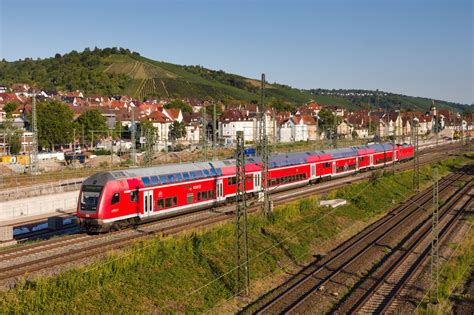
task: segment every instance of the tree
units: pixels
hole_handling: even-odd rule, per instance
[[[352,134],[352,139],[357,139],[358,138],[358,134],[356,130],[353,130],[351,136]]]
[[[92,140],[92,131],[94,131],[96,135],[104,135],[107,130],[106,118],[104,117],[98,109],[92,109],[86,111],[79,116],[76,120],[76,129],[82,131],[82,126],[84,126],[84,136],[86,140],[90,143]],[[93,137],[96,139],[100,137],[101,136],[97,137]],[[99,131],[103,131],[102,133]]]
[[[182,101],[178,99],[177,100],[173,100],[173,101],[169,103],[164,106],[166,110],[167,109],[173,108],[180,109],[184,113],[192,113],[193,111],[191,106]]]
[[[336,116],[330,109],[326,108],[323,108],[318,114],[320,123],[320,127],[321,126],[325,128],[331,128],[334,126],[336,118]]]
[[[16,155],[20,153],[21,147],[21,132],[19,131],[14,131],[10,137],[8,141],[10,152],[12,155]]]
[[[51,101],[44,103],[39,103],[37,106],[38,137],[39,145],[43,147],[50,147],[53,151],[55,146],[68,143],[73,139],[73,119],[74,113],[67,105],[58,101]],[[31,122],[31,113],[28,118]]]
[[[12,117],[12,113],[18,108],[18,104],[15,102],[9,101],[11,102],[7,102],[4,107],[4,111],[6,112],[6,116],[7,118],[11,118]]]
[[[174,143],[176,140],[181,138],[185,136],[186,134],[186,130],[185,125],[184,123],[175,121],[170,127],[170,132],[169,137],[170,135],[170,140]]]

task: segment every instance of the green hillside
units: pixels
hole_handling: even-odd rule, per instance
[[[88,94],[97,94],[114,95],[127,94],[141,100],[150,97],[183,97],[205,99],[256,101],[260,98],[260,81],[218,70],[207,69],[200,66],[183,66],[149,59],[127,49],[120,48],[90,49],[86,48],[83,52],[72,51],[63,55],[57,54],[51,58],[33,60],[29,58],[12,62],[0,60],[0,85],[10,85],[16,83],[25,83],[34,84],[46,90],[81,90]],[[367,107],[367,102],[371,101],[374,105],[376,100],[365,97],[351,97],[331,95],[323,95],[320,90],[301,90],[284,85],[266,83],[266,101],[278,104],[280,108],[292,108],[313,99],[323,105],[337,105],[355,109]],[[429,108],[431,100],[394,94],[387,95],[378,99],[379,106],[399,106],[414,110],[425,110]],[[457,110],[468,108],[459,104],[443,102],[440,107],[446,107]]]

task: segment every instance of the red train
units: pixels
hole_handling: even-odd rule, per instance
[[[79,224],[91,232],[99,232],[122,228],[139,222],[215,206],[234,199],[236,192],[235,160],[175,164],[146,168],[138,168],[98,173],[89,177],[83,182],[77,208],[77,216]],[[330,150],[283,154],[270,156],[269,164],[268,185],[274,190],[282,190],[315,183],[321,180],[350,174],[412,158],[415,152],[412,145],[374,144],[365,146],[359,146]],[[246,158],[246,189],[248,194],[254,195],[261,191],[261,159],[257,157]]]

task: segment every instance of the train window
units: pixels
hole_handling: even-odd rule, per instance
[[[200,171],[197,171],[198,178],[203,178],[204,176],[203,177],[203,172],[199,170]]]
[[[160,178],[160,179],[161,184],[166,184],[167,182],[167,180],[165,175],[161,175]]]
[[[187,204],[192,204],[194,200],[194,196],[193,193],[189,193],[188,195],[187,193]]]
[[[252,176],[251,175],[247,175],[247,182],[251,183],[252,179]]]
[[[174,175],[168,175],[167,178],[170,183],[174,183],[175,181]]]
[[[184,172],[183,175],[184,180],[186,180],[186,181],[190,179],[189,173],[188,172]]]
[[[202,194],[202,199],[205,200],[207,199],[207,191],[203,191]]]
[[[198,192],[197,195],[197,201],[201,201],[201,192]]]
[[[145,187],[151,186],[150,185],[150,181],[149,177],[142,177],[142,181]]]
[[[172,205],[172,199],[174,198],[169,197],[171,198],[166,198],[165,201],[165,206],[167,207],[171,207]]]
[[[222,176],[222,171],[219,167],[218,169],[217,167],[216,172],[218,176]]]
[[[115,193],[112,198],[111,201],[111,205],[118,203],[120,199],[120,195],[119,193]]]
[[[330,166],[330,162],[326,162],[324,167],[327,168],[331,167]]]
[[[192,179],[196,179],[197,176],[195,172],[193,171],[189,172],[189,173]]]
[[[212,198],[210,199],[214,198],[214,191],[213,190],[209,190],[208,193],[208,198]]]
[[[176,206],[177,204],[177,197],[173,197],[173,206]]]
[[[177,182],[181,182],[182,181],[182,177],[181,173],[177,173],[176,175],[175,173],[176,179]]]
[[[158,199],[157,204],[158,209],[163,209],[164,207],[164,199]]]
[[[138,191],[136,190],[132,191],[130,193],[130,201],[132,202],[136,202],[138,199]]]
[[[159,181],[158,183],[158,177],[156,176],[151,176],[152,185],[158,185]]]
[[[216,176],[216,173],[214,169],[210,169],[209,171],[210,171],[211,176]]]
[[[296,179],[296,176],[294,175],[291,176],[291,180],[293,183]]]
[[[203,171],[206,177],[209,177],[210,176],[209,169],[208,171],[207,169]]]
[[[303,173],[303,179],[306,179],[306,173]]]
[[[236,177],[229,177],[228,179],[228,183],[229,187],[231,185],[235,185],[236,183]]]

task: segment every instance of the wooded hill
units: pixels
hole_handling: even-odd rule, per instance
[[[63,55],[58,54],[50,58],[34,60],[30,58],[11,62],[0,60],[0,85],[10,85],[16,83],[25,83],[34,84],[48,91],[59,90],[80,90],[88,94],[118,95],[127,94],[141,100],[151,97],[182,97],[202,99],[210,98],[228,101],[232,100],[255,101],[259,99],[260,81],[218,70],[213,70],[198,66],[183,66],[149,59],[127,49],[115,48],[96,49],[87,48],[82,52],[73,51]],[[284,85],[266,83],[266,99],[280,109],[288,109],[313,99],[323,105],[336,105],[352,108],[367,108],[367,101],[372,101],[372,108],[377,104],[382,108],[388,105],[413,110],[427,110],[431,104],[431,100],[394,94],[379,97],[377,103],[375,98],[323,95],[321,90],[301,90]],[[453,103],[436,101],[440,106],[458,111],[467,109],[469,106]]]

